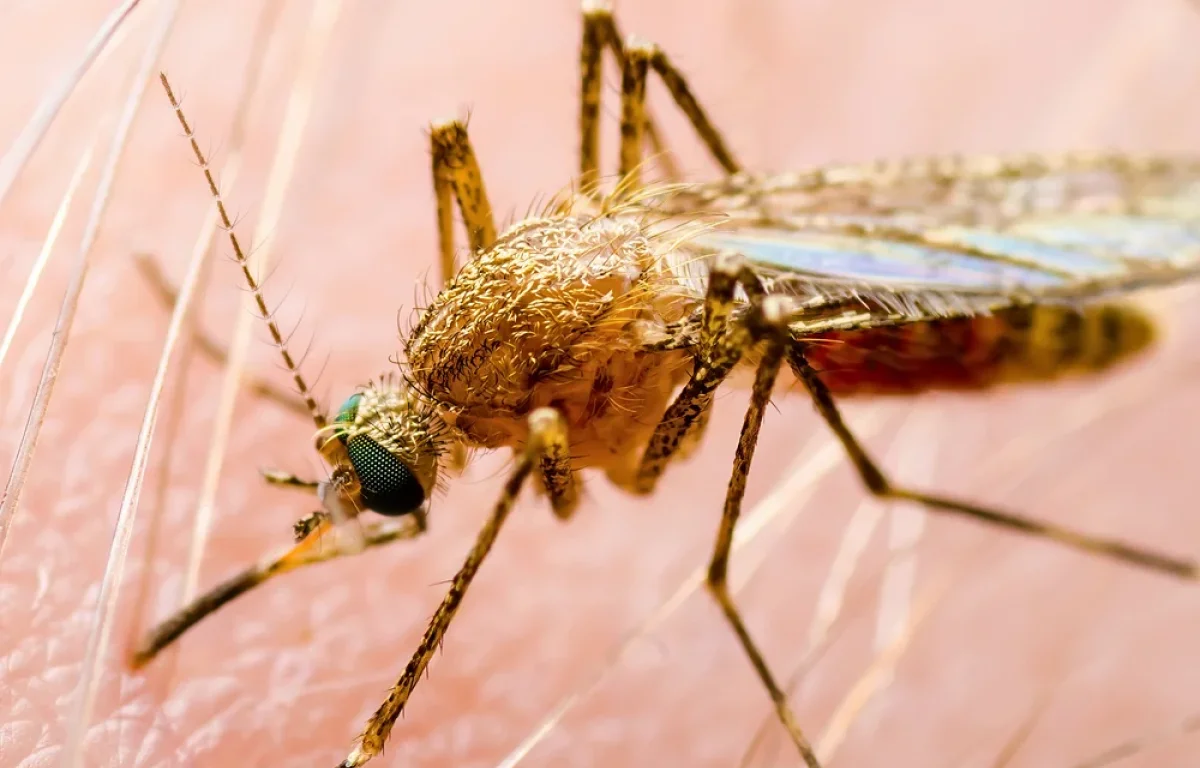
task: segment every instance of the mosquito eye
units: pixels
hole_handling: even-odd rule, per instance
[[[334,421],[341,423],[352,422],[355,420],[360,402],[363,397],[361,393],[356,393],[347,398],[340,407]]]
[[[425,500],[424,489],[408,466],[376,441],[365,435],[356,435],[345,441],[350,460],[360,481],[362,498],[365,505],[377,513],[388,516],[398,516],[415,512]]]
[[[411,469],[391,452],[367,435],[362,434],[347,436],[343,434],[340,438],[345,445],[351,463],[359,479],[363,503],[371,510],[387,516],[397,516],[412,513],[421,506],[425,498],[424,490]],[[363,394],[357,393],[348,398],[339,408],[335,421],[339,423],[351,423],[356,420]]]

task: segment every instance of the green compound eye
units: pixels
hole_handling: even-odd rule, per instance
[[[345,423],[349,423],[354,421],[356,417],[359,405],[363,396],[361,393],[355,393],[345,400],[339,409],[334,422]]]
[[[388,516],[397,516],[411,513],[417,510],[425,500],[424,490],[411,470],[391,452],[366,435],[357,435],[349,439],[346,444],[351,463],[359,477],[363,502],[367,507],[380,514]]]
[[[367,435],[360,434],[341,438],[346,446],[350,461],[359,479],[363,503],[370,509],[385,516],[398,516],[415,512],[425,501],[424,490],[411,469],[392,453]],[[351,396],[343,403],[335,419],[336,423],[349,423],[355,420],[362,397],[360,393]]]

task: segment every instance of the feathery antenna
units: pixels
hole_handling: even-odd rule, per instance
[[[266,325],[299,394],[319,431],[327,428],[327,419],[315,401],[296,363],[288,349],[287,343],[267,306],[258,281],[249,269],[246,256],[235,233],[232,221],[229,216],[207,160],[201,149],[164,72],[160,74],[160,80],[168,98],[206,180],[217,209],[222,227],[226,230],[237,262],[253,295],[258,312]]]

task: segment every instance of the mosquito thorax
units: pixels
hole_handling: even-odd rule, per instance
[[[643,352],[643,325],[665,325],[684,317],[696,305],[694,297],[683,290],[666,257],[682,235],[677,231],[659,233],[645,217],[627,214],[558,216],[525,220],[502,233],[493,246],[477,254],[428,305],[405,341],[407,376],[469,447],[494,449],[522,445],[528,437],[527,415],[540,406],[555,407],[570,429],[573,468],[597,467],[625,474],[635,450],[647,440],[675,389],[686,379],[690,360],[683,352]]]
[[[366,508],[386,516],[400,516],[420,511],[436,485],[438,448],[432,424],[416,395],[403,386],[387,381],[367,386],[344,401],[334,419],[336,439],[344,445],[361,487],[361,499]]]

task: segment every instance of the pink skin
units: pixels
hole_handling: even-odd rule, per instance
[[[681,66],[746,166],[764,169],[928,151],[1124,146],[1197,151],[1200,19],[1166,0],[1032,0],[960,4],[858,0],[826,4],[665,1],[620,9],[623,29],[659,42]],[[568,182],[574,168],[578,13],[570,0],[513,3],[398,3],[382,18],[355,4],[340,19],[283,219],[273,233],[277,269],[266,288],[288,329],[303,315],[297,347],[316,336],[306,369],[313,376],[329,356],[318,390],[331,406],[389,365],[401,322],[436,266],[425,126],[433,118],[465,114],[502,221]],[[402,668],[497,491],[505,458],[485,455],[436,502],[426,540],[288,576],[225,609],[138,675],[122,666],[134,635],[176,606],[221,372],[194,364],[165,506],[156,509],[165,439],[156,444],[85,745],[87,766],[333,766]],[[917,603],[954,579],[901,658],[894,680],[844,738],[837,765],[987,765],[1046,690],[1054,695],[1014,765],[1066,765],[1199,709],[1200,597],[1171,581],[954,520],[931,519],[918,556]],[[0,561],[0,766],[58,766],[72,721],[94,602],[167,318],[131,268],[130,251],[155,251],[178,279],[208,200],[164,97],[152,86],[125,159],[28,484]],[[593,478],[577,520],[564,528],[532,497],[522,500],[378,765],[493,765],[535,727],[562,697],[587,685],[614,649],[707,558],[745,394],[723,395],[702,452],[667,474],[658,496],[632,500]],[[1184,555],[1200,551],[1194,487],[1200,404],[1195,395],[1197,311],[1181,310],[1161,353],[1104,381],[992,396],[853,405],[851,424],[883,424],[869,443],[899,476]],[[524,765],[735,765],[770,707],[733,637],[701,589],[618,662],[610,679],[554,727]],[[767,561],[741,592],[748,622],[781,678],[801,663],[819,588],[862,492],[841,462],[784,509],[806,508],[804,520],[767,536],[732,565],[737,580],[763,552]],[[270,404],[240,400],[200,580],[205,586],[288,540],[290,524],[314,506],[297,494],[265,488],[254,471],[261,464],[316,474],[309,424]],[[0,211],[4,304],[12,306],[76,160],[135,58],[129,47],[87,80]],[[190,4],[163,61],[219,168],[251,21],[240,3]],[[4,11],[0,67],[6,73],[0,145],[5,147],[99,21],[99,3]],[[869,663],[887,535],[878,532],[859,566],[831,647],[794,699],[799,720],[818,738],[838,704]],[[2,375],[5,464],[15,449],[96,173],[92,174]],[[299,5],[284,15],[240,182],[228,195],[247,241],[262,206],[264,174],[307,15]],[[834,448],[803,398],[781,398],[767,419],[747,500],[750,508],[786,483],[794,459]],[[204,317],[224,334],[240,311],[235,269],[219,257]],[[657,87],[650,93],[687,170],[702,177],[711,169]],[[1121,765],[1185,765],[1200,746],[1177,738]],[[250,368],[279,379],[276,358],[256,325]],[[776,726],[753,765],[793,764]],[[147,528],[158,510],[163,524],[153,556]],[[615,131],[608,126],[603,159],[612,169]]]

